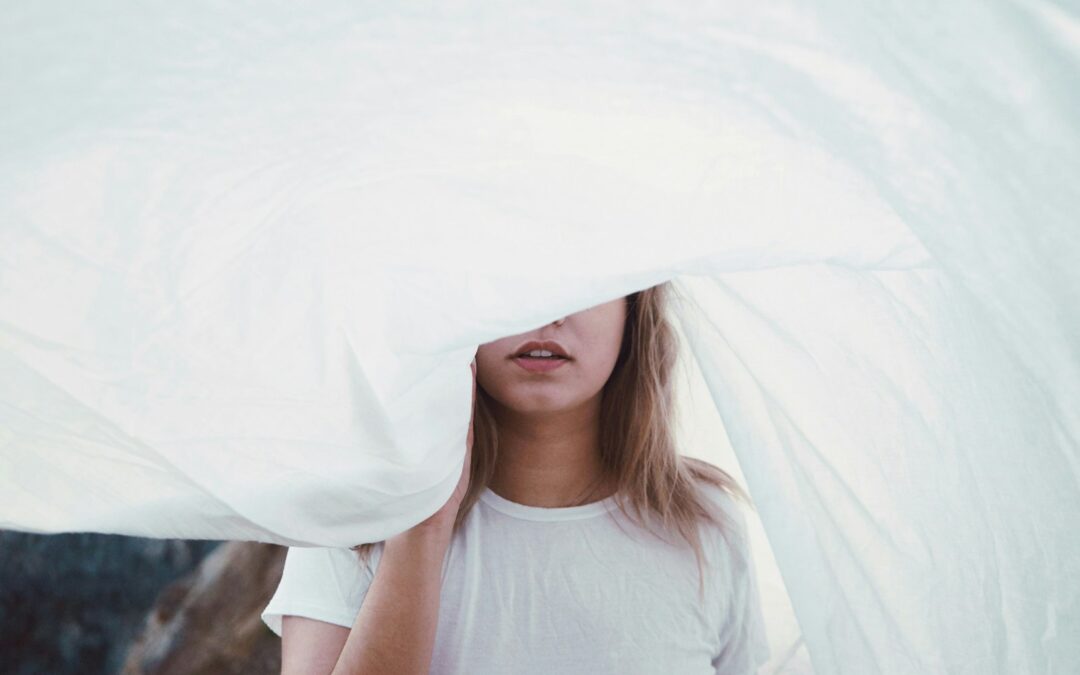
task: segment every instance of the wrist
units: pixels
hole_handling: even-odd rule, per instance
[[[413,528],[421,531],[429,535],[445,535],[449,536],[452,532],[457,515],[457,509],[448,509],[445,507],[418,524]]]
[[[441,510],[396,536],[406,539],[449,539],[452,533],[457,511],[449,511]]]
[[[386,540],[383,555],[391,558],[399,556],[410,559],[435,558],[441,559],[442,554],[448,549],[451,538],[451,528],[439,526],[418,525]]]

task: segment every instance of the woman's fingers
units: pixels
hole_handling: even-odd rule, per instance
[[[473,405],[470,417],[470,425],[471,425],[475,410],[475,405],[477,389],[476,372],[477,369],[475,357],[471,363],[470,367],[472,374],[472,403]]]
[[[472,374],[472,402],[467,440],[467,446],[470,451],[471,449],[473,441],[473,422],[475,415],[476,389],[477,389],[476,376],[476,360],[475,357],[471,363],[470,367]]]

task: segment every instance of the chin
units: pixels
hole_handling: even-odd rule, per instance
[[[512,397],[503,404],[506,408],[515,413],[525,415],[532,415],[554,413],[572,407],[573,403],[559,396],[547,396],[535,393],[531,395],[523,395]]]

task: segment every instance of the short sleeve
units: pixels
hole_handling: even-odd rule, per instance
[[[756,569],[749,543],[746,517],[735,503],[731,502],[725,508],[737,525],[736,536],[721,540],[726,547],[743,546],[741,551],[727,551],[730,593],[720,628],[719,650],[712,662],[716,675],[754,675],[759,667],[769,658],[770,652],[762,609]]]
[[[369,564],[363,564],[354,550],[344,548],[290,547],[287,552],[281,579],[275,593],[261,615],[263,621],[276,635],[281,636],[282,618],[286,615],[301,616],[347,627],[352,626],[374,577],[381,546],[376,545]]]

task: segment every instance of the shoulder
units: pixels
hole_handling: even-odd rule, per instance
[[[284,615],[300,616],[343,626],[351,625],[371,583],[373,576],[356,551],[346,548],[320,547],[289,547],[277,589],[262,613],[262,620],[278,635],[282,634]]]
[[[702,527],[704,540],[709,546],[718,551],[721,559],[735,570],[747,567],[749,557],[749,531],[746,509],[751,508],[744,503],[742,497],[733,493],[727,488],[700,481],[698,488],[706,506],[714,516],[717,522],[703,522]]]
[[[732,524],[745,526],[745,518],[744,509],[750,508],[750,497],[731,475],[722,469],[710,463],[694,458],[685,458],[690,468],[690,481],[699,495],[705,502],[704,506],[720,518],[733,520]]]
[[[310,583],[331,583],[343,591],[357,590],[372,578],[381,553],[381,542],[372,547],[370,559],[366,560],[362,559],[358,551],[348,548],[326,547],[289,547],[286,557],[283,572],[283,579],[293,579]]]
[[[727,519],[732,527],[745,531],[746,525],[746,516],[745,509],[750,508],[728,489],[712,485],[706,485],[701,488],[700,492],[707,501],[713,512],[722,518]]]

